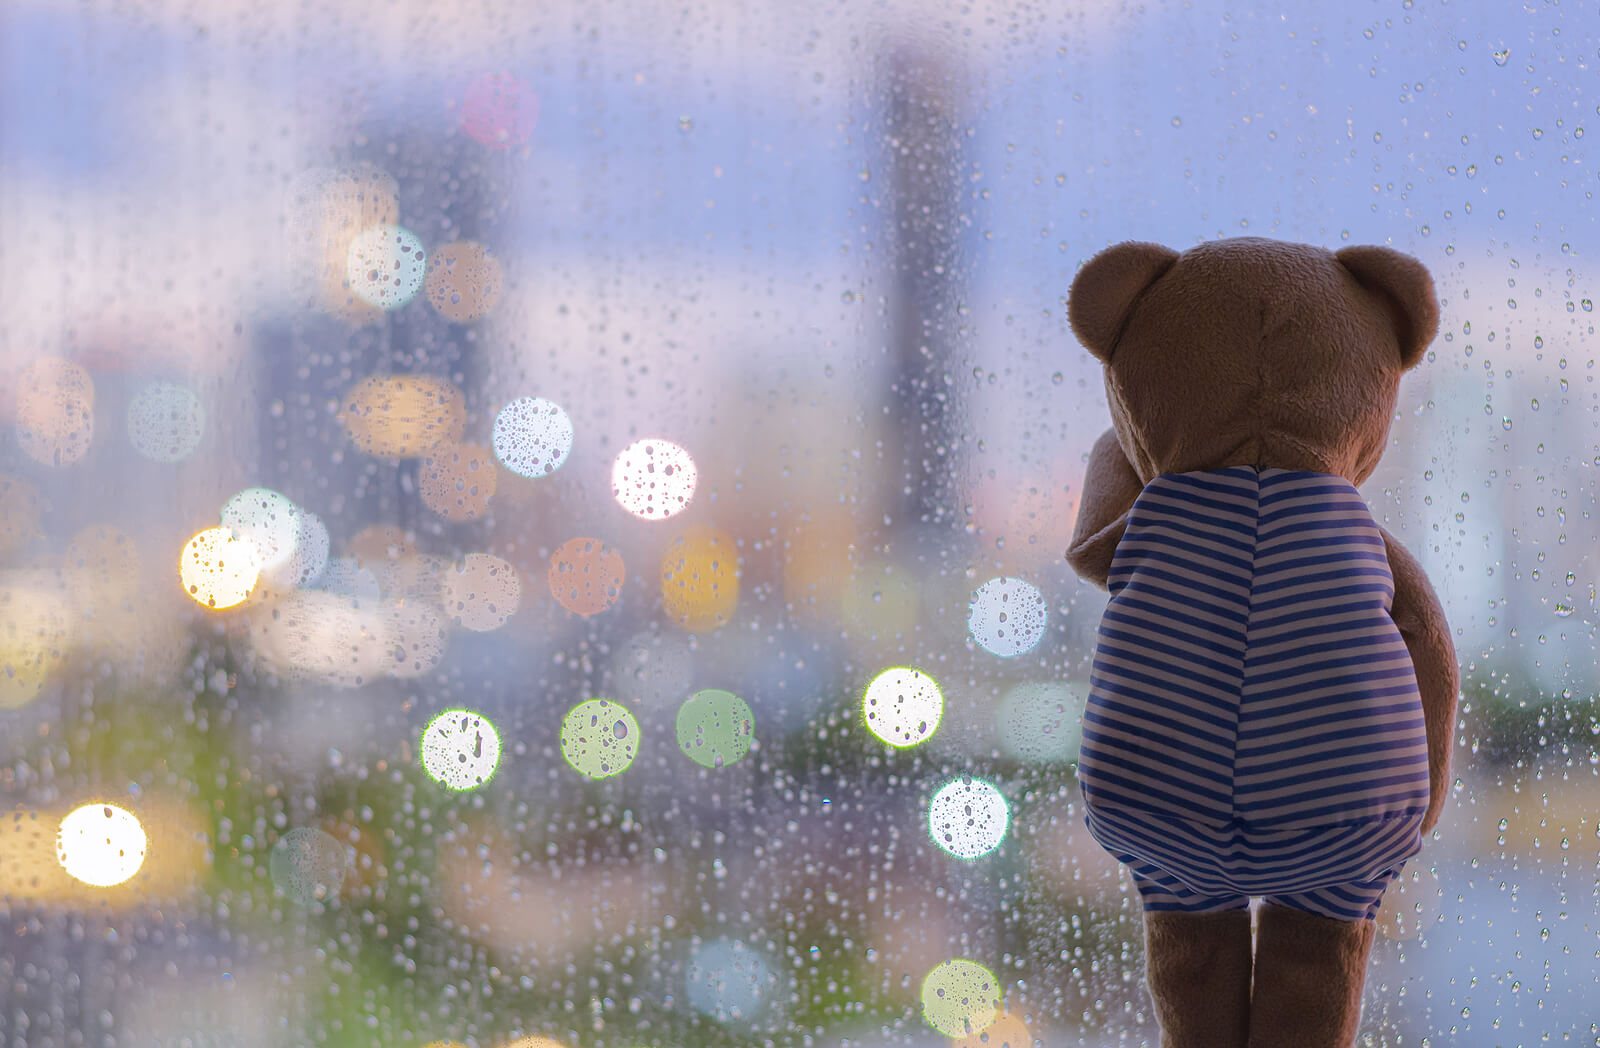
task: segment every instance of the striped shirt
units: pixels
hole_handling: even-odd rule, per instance
[[[1424,722],[1412,662],[1390,615],[1394,593],[1384,540],[1357,490],[1340,476],[1243,466],[1157,477],[1139,494],[1107,577],[1111,598],[1099,628],[1078,769],[1092,835],[1113,854],[1152,863],[1202,894],[1276,894],[1369,879],[1419,851],[1421,819],[1430,797]]]

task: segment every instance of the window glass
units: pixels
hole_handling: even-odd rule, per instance
[[[1066,289],[1087,257],[1122,239],[1186,246],[1233,235],[1398,247],[1430,267],[1442,302],[1441,335],[1402,385],[1388,451],[1361,494],[1428,570],[1454,631],[1463,685],[1451,801],[1438,832],[1384,900],[1361,1031],[1368,1045],[1595,1043],[1598,921],[1594,306],[1593,5],[1363,2],[1305,10],[1286,4],[664,4],[18,3],[0,9],[0,907],[0,1044],[277,1046],[1092,1045],[1153,1043],[1137,893],[1086,832],[1073,771],[1103,595],[1064,564],[1090,444],[1110,424],[1100,370],[1066,326]]]

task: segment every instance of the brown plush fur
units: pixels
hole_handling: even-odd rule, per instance
[[[1248,909],[1209,914],[1151,913],[1145,916],[1147,979],[1163,1034],[1162,1048],[1243,1048],[1249,1031],[1252,969],[1251,919]]]
[[[1375,924],[1371,920],[1341,921],[1268,904],[1260,908],[1254,964],[1254,987],[1250,1010],[1248,1048],[1349,1048],[1356,1036],[1366,967],[1374,940]]]
[[[1091,450],[1068,560],[1079,574],[1103,589],[1133,503],[1145,484],[1159,474],[1248,465],[1337,474],[1358,485],[1371,476],[1385,447],[1402,372],[1420,362],[1438,327],[1438,307],[1431,279],[1420,262],[1385,247],[1360,246],[1338,251],[1252,238],[1205,243],[1180,254],[1155,244],[1127,243],[1103,251],[1082,268],[1071,289],[1068,318],[1084,347],[1103,363],[1112,425]],[[1354,1034],[1372,922],[1340,922],[1298,914],[1312,924],[1265,912],[1257,947],[1250,1045],[1349,1044]],[[1395,595],[1391,614],[1415,664],[1429,743],[1431,798],[1422,830],[1432,832],[1446,798],[1459,680],[1455,654],[1441,605],[1415,558],[1384,530]],[[1173,974],[1186,966],[1169,958],[1204,953],[1210,933],[1192,917],[1164,914],[1163,931],[1150,937],[1152,988],[1163,1023],[1187,1023],[1188,1003],[1206,995]],[[1338,998],[1335,1040],[1302,1040],[1300,1027],[1276,1027],[1298,1014],[1292,1004],[1267,1004],[1281,994],[1312,994],[1308,1001]],[[1180,1038],[1173,1045],[1214,1043]],[[1299,976],[1321,964],[1318,978]]]

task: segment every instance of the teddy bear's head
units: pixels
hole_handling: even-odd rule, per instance
[[[1161,474],[1249,465],[1338,474],[1359,485],[1374,470],[1384,449],[1402,372],[1419,363],[1438,326],[1438,307],[1430,275],[1417,260],[1385,247],[1357,246],[1335,251],[1253,237],[1203,243],[1181,254],[1158,244],[1129,242],[1101,251],[1082,268],[1071,286],[1068,320],[1085,348],[1104,363],[1107,394],[1119,444],[1144,483]]]

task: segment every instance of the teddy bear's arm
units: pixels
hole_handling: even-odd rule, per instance
[[[1104,590],[1115,550],[1123,535],[1130,510],[1143,488],[1143,484],[1122,450],[1114,429],[1108,429],[1096,442],[1091,450],[1079,503],[1077,519],[1066,558],[1078,575]]]
[[[1424,834],[1430,833],[1438,821],[1447,795],[1459,690],[1459,671],[1450,631],[1441,605],[1420,565],[1408,550],[1384,529],[1380,528],[1396,590],[1391,614],[1412,659],[1420,692],[1428,742],[1430,774],[1430,800],[1422,828]]]

